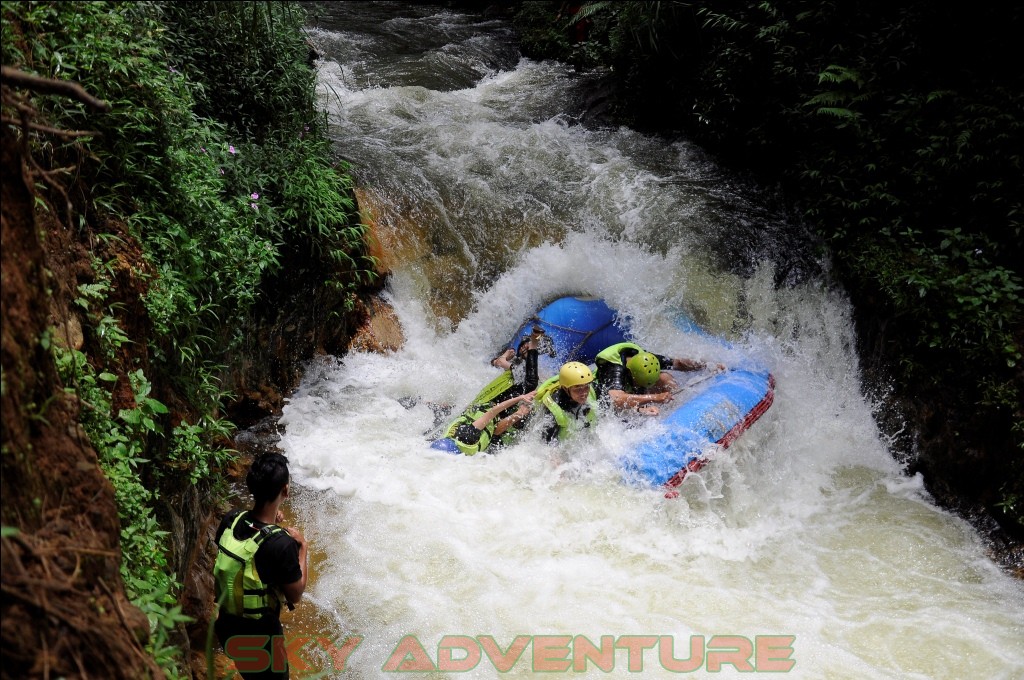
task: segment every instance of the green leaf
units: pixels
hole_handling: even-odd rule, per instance
[[[827,115],[839,118],[848,119],[856,118],[858,114],[847,108],[833,107],[819,107],[815,112],[822,115]]]

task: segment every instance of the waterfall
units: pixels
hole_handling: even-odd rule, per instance
[[[360,641],[337,677],[385,678],[398,662],[422,662],[422,649],[441,677],[525,677],[584,659],[587,677],[634,677],[629,665],[639,659],[651,677],[673,676],[661,655],[670,640],[680,660],[702,643],[703,671],[722,659],[722,677],[747,677],[759,641],[791,646],[792,678],[1011,678],[1024,676],[1024,588],[989,561],[982,541],[967,523],[934,505],[917,476],[909,476],[893,459],[860,381],[850,307],[842,292],[828,286],[802,232],[762,190],[720,168],[692,142],[661,140],[623,127],[587,127],[578,122],[593,79],[563,65],[520,58],[507,22],[427,4],[324,3],[326,14],[309,33],[321,52],[320,89],[339,155],[347,159],[394,266],[385,294],[402,326],[405,344],[393,354],[353,353],[312,363],[284,411],[282,442],[298,487],[292,507],[314,551],[308,599],[285,628]],[[746,355],[769,367],[777,379],[776,401],[765,417],[681,486],[678,499],[623,483],[615,460],[640,434],[609,417],[590,440],[555,449],[529,438],[497,454],[459,457],[430,449],[424,437],[438,404],[463,405],[497,373],[488,362],[531,312],[552,298],[572,292],[602,297],[631,318],[635,335],[656,352],[729,364]],[[682,309],[735,348],[697,342],[674,331],[671,316]],[[530,642],[516,663],[500,674],[493,645],[510,654],[519,635]],[[586,641],[612,655],[610,672],[585,654]],[[309,652],[330,670],[330,656]]]

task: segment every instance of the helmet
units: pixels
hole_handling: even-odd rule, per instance
[[[559,386],[566,388],[570,388],[579,385],[583,385],[591,383],[594,378],[593,374],[588,366],[580,362],[566,362],[561,368],[559,372]]]
[[[632,375],[634,383],[639,387],[644,388],[650,387],[658,381],[661,369],[659,361],[656,356],[648,352],[640,352],[627,360],[626,365]]]
[[[462,453],[453,439],[448,437],[436,440],[431,443],[430,448],[458,455]]]

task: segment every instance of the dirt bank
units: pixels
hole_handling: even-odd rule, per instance
[[[88,254],[75,242],[73,226],[64,222],[65,207],[50,200],[56,189],[34,193],[30,187],[47,183],[24,154],[9,126],[3,125],[0,143],[2,230],[2,288],[2,525],[2,636],[3,660],[0,677],[15,679],[38,677],[100,677],[132,679],[163,676],[143,647],[149,631],[147,617],[127,601],[120,575],[119,521],[112,488],[99,467],[96,452],[77,423],[77,411],[84,406],[62,386],[47,346],[47,329],[53,326],[53,315],[69,320],[69,283],[77,280]]]

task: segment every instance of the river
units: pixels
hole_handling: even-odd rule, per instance
[[[347,159],[393,263],[385,294],[403,327],[404,346],[389,354],[355,352],[314,362],[284,409],[282,441],[298,488],[291,509],[316,551],[305,614],[328,639],[359,641],[341,672],[324,652],[307,652],[335,678],[401,677],[396,668],[438,668],[412,677],[635,677],[677,677],[688,656],[697,676],[748,677],[775,669],[795,678],[1024,678],[1024,588],[989,559],[983,541],[966,522],[935,506],[919,477],[907,475],[875,423],[877,405],[861,385],[849,302],[827,279],[827,264],[815,261],[809,240],[766,192],[731,174],[689,141],[669,142],[625,128],[587,124],[580,114],[598,91],[595,79],[559,64],[521,59],[506,19],[422,4],[331,2],[309,33],[320,52],[321,95],[339,155]],[[778,381],[774,405],[750,430],[682,485],[679,498],[623,483],[615,461],[638,435],[612,418],[602,422],[594,439],[556,451],[531,438],[494,456],[456,457],[430,449],[422,434],[435,422],[431,403],[463,404],[496,374],[488,362],[524,318],[549,299],[568,292],[599,296],[631,317],[635,335],[656,352],[730,363],[740,353],[769,366]],[[692,344],[667,319],[682,309],[737,349]]]

